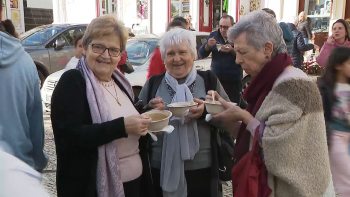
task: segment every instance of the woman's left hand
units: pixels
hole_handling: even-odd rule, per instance
[[[186,117],[186,118],[191,119],[196,119],[200,118],[203,114],[205,107],[204,102],[203,100],[194,98],[194,102],[198,103],[198,106],[191,107],[189,110],[189,111],[191,114],[187,116]]]
[[[225,111],[219,114],[213,116],[213,118],[222,120],[224,123],[225,124],[232,122],[242,121],[243,123],[248,124],[254,117],[247,111],[246,111],[235,105],[230,104],[230,103],[225,100],[221,98],[219,98],[219,102],[227,109]]]

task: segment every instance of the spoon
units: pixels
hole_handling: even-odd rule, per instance
[[[213,103],[215,100],[215,95],[213,90],[212,92],[212,97]]]

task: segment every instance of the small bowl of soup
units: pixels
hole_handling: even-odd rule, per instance
[[[152,110],[142,114],[148,116],[150,119],[151,117],[151,122],[148,127],[148,130],[151,131],[159,131],[169,125],[169,119],[171,118],[172,114],[172,112],[167,110]]]
[[[225,107],[223,106],[222,105],[219,101],[205,101],[205,103],[206,109],[209,114],[215,115],[220,113],[224,111],[225,111]],[[229,104],[236,105],[236,103],[229,102],[231,103]]]
[[[199,104],[195,102],[180,102],[178,103],[172,103],[168,105],[169,108],[173,115],[177,117],[182,117],[186,111],[187,110],[194,106],[196,106]]]

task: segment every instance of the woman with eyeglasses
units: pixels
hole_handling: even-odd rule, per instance
[[[57,158],[57,191],[58,197],[74,197],[78,196],[91,197],[138,197],[145,191],[141,191],[141,179],[143,165],[141,160],[139,146],[139,137],[147,134],[147,128],[151,120],[147,117],[140,115],[134,104],[138,102],[138,98],[133,93],[131,85],[120,71],[116,69],[122,53],[125,49],[128,36],[126,30],[120,21],[110,14],[95,19],[89,24],[82,41],[84,53],[76,68],[65,72],[58,83],[52,96],[52,109],[51,114],[53,130],[55,138]],[[151,179],[146,181],[151,183]]]

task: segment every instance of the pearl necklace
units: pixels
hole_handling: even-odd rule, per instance
[[[108,82],[103,82],[99,81],[101,85],[105,86],[106,87],[112,87],[114,85],[114,81],[112,79]]]
[[[99,81],[99,82],[108,92],[114,99],[115,97],[115,99],[119,105],[120,107],[121,105],[121,104],[118,97],[114,81],[111,79],[111,81],[106,83],[107,82],[103,82]],[[117,96],[115,96],[106,88],[109,87],[110,87],[113,86],[115,91],[115,95]]]

